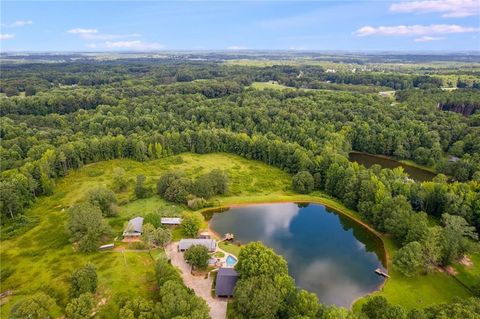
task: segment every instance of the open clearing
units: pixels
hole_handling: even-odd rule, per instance
[[[1,255],[2,263],[11,274],[2,283],[2,291],[13,289],[15,293],[1,308],[1,317],[6,318],[14,301],[20,299],[23,294],[30,294],[40,289],[54,291],[60,305],[65,305],[68,296],[69,276],[73,270],[91,261],[98,269],[100,298],[107,298],[107,303],[101,312],[103,318],[114,317],[115,303],[110,301],[120,294],[128,295],[151,296],[154,292],[155,283],[153,265],[154,259],[164,251],[140,252],[128,252],[124,253],[111,251],[83,254],[74,252],[64,226],[68,207],[81,199],[90,188],[102,185],[110,186],[114,168],[123,167],[131,180],[128,191],[117,195],[120,203],[120,213],[118,217],[107,219],[114,232],[114,237],[120,235],[125,221],[135,215],[145,215],[150,212],[160,211],[181,212],[186,208],[166,202],[156,195],[143,200],[134,200],[133,189],[135,175],[143,174],[147,177],[148,183],[153,189],[156,181],[163,172],[173,169],[184,170],[191,178],[218,168],[227,170],[229,178],[229,194],[213,198],[214,204],[219,206],[237,203],[309,200],[325,203],[352,216],[357,217],[356,213],[319,193],[314,193],[309,196],[295,194],[291,189],[290,175],[278,169],[262,163],[227,154],[183,154],[166,158],[142,163],[130,160],[114,160],[92,164],[71,172],[65,178],[58,180],[53,196],[40,198],[27,212],[29,216],[38,217],[40,221],[38,225],[24,234],[12,239],[3,241],[1,247]],[[470,293],[448,274],[441,273],[409,279],[391,270],[392,279],[388,280],[382,292],[375,293],[387,297],[391,302],[401,304],[407,307],[423,307],[438,303],[451,301],[455,297],[467,297]],[[472,257],[475,266],[467,268],[458,265],[459,277],[463,279],[478,278],[480,262],[479,254]],[[387,248],[390,258],[397,248],[386,239]],[[362,299],[356,305],[356,309],[362,303]]]

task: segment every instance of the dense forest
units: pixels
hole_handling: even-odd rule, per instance
[[[337,199],[356,212],[378,231],[390,234],[401,247],[396,263],[409,275],[431,271],[438,266],[448,266],[471,249],[470,240],[478,239],[480,232],[480,96],[476,82],[470,87],[447,91],[440,90],[442,82],[436,77],[422,74],[377,72],[373,71],[332,72],[320,66],[243,66],[212,62],[193,62],[170,60],[140,60],[90,61],[47,64],[5,64],[0,78],[1,106],[0,143],[1,174],[0,189],[3,239],[16,236],[21,228],[28,228],[31,224],[24,212],[38,197],[51,195],[57,179],[86,164],[105,160],[127,158],[139,161],[147,161],[185,152],[199,153],[226,152],[265,162],[293,174],[293,188],[300,193],[321,191]],[[388,156],[426,166],[439,174],[432,181],[420,183],[413,180],[401,169],[383,169],[377,165],[367,168],[347,159],[352,150]],[[278,300],[278,312],[264,318],[316,318],[316,313],[329,313],[327,308],[313,307],[313,315],[290,314]],[[163,297],[167,301],[175,291],[195,303],[196,299],[173,280],[162,284],[169,288]],[[242,303],[252,296],[253,275],[244,275],[245,295],[237,299],[235,307],[246,309]],[[249,86],[254,82],[275,81],[288,87],[283,90],[257,90]],[[398,90],[394,99],[379,95],[375,87]],[[365,305],[365,311],[375,312],[375,302],[394,313],[384,299]],[[276,289],[271,278],[261,277],[266,292]],[[160,318],[171,318],[161,314],[162,302],[147,305],[157,311]],[[428,316],[419,318],[441,318],[442,311],[431,308]],[[185,204],[188,191],[178,188],[182,200],[172,200]],[[427,254],[428,258],[412,266],[412,259]],[[198,305],[199,319],[205,316],[203,305]],[[388,317],[372,314],[368,318],[401,318],[393,316]],[[353,92],[342,84],[360,86]],[[467,306],[478,311],[478,300]],[[310,298],[299,291],[295,298]],[[136,306],[131,302],[124,302],[126,309]],[[157,271],[169,271],[164,264]],[[252,317],[247,312],[242,318]],[[175,192],[170,198],[178,198]]]

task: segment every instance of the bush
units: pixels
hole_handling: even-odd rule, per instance
[[[47,295],[43,293],[38,293],[31,296],[29,296],[15,303],[12,307],[10,314],[10,319],[22,319],[26,318],[39,319],[52,318],[51,309],[55,304],[52,298]]]
[[[136,179],[135,194],[138,199],[140,199],[147,198],[149,195],[150,197],[150,189],[145,185],[146,181],[146,177],[143,175],[138,175]]]
[[[77,298],[72,299],[67,305],[65,310],[65,314],[66,314],[65,318],[70,319],[82,319],[91,317],[92,312],[94,307],[94,300],[92,294],[88,293],[84,293]]]
[[[85,293],[95,293],[97,288],[97,277],[96,270],[93,264],[89,263],[83,267],[74,271],[72,274],[71,279],[70,297],[75,298]]]
[[[187,202],[188,207],[193,210],[197,210],[208,206],[210,204],[203,198],[194,197]]]
[[[120,167],[116,167],[114,170],[113,175],[113,181],[112,185],[113,189],[117,192],[122,192],[127,190],[128,186],[128,179],[126,176],[125,170],[124,169]]]

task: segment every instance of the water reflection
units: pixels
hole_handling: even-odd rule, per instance
[[[421,182],[426,181],[431,181],[436,175],[436,174],[426,170],[416,167],[405,164],[392,159],[386,158],[364,153],[352,152],[349,155],[349,160],[363,165],[368,168],[376,164],[380,165],[383,168],[388,168],[393,169],[397,167],[402,167],[407,174],[412,178],[417,181]]]
[[[289,271],[295,279],[298,286],[316,293],[322,302],[329,304],[334,304],[348,307],[357,298],[374,290],[382,283],[383,279],[375,274],[374,270],[381,266],[382,253],[380,240],[365,229],[346,218],[328,210],[322,205],[311,204],[311,205],[289,203],[285,204],[277,204],[257,205],[233,208],[227,212],[214,214],[211,223],[211,227],[220,234],[229,232],[234,233],[236,238],[244,243],[259,240],[286,258],[289,264]]]

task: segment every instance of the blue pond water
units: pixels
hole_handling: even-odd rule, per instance
[[[382,266],[383,253],[381,241],[370,232],[351,220],[330,210],[322,205],[312,204],[308,205],[291,203],[255,205],[232,208],[225,212],[213,214],[210,224],[211,228],[220,234],[231,233],[235,234],[235,239],[245,243],[252,241],[261,241],[285,257],[288,262],[290,274],[295,278],[297,286],[317,294],[321,302],[328,304],[350,307],[354,300],[377,289],[382,283],[384,279],[375,274],[374,270]]]

